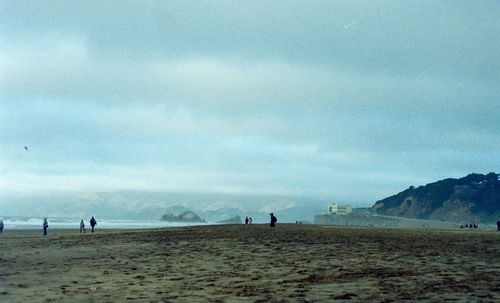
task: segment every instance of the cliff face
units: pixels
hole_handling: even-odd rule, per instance
[[[480,222],[493,222],[500,218],[500,186],[499,175],[494,173],[490,173],[486,175],[478,174],[471,174],[465,177],[458,179],[446,179],[415,188],[413,186],[395,195],[376,202],[372,208],[376,214],[422,219],[426,219],[459,222],[477,221]]]
[[[191,211],[186,211],[178,215],[175,215],[170,213],[163,215],[161,219],[163,221],[174,222],[178,222],[199,223],[205,223],[207,222],[198,216],[198,215]]]

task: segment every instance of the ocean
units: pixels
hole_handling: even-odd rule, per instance
[[[175,222],[177,223],[154,220],[128,220],[104,219],[96,218],[97,222],[96,228],[107,229],[146,229],[151,228],[176,227],[202,225],[206,225],[210,223],[185,223]],[[35,229],[42,228],[43,218],[33,217],[0,217],[4,221],[4,230],[13,229]],[[79,230],[81,219],[69,218],[51,218],[47,218],[49,226],[49,229],[74,229]],[[86,229],[90,229],[90,224],[89,222],[90,218],[84,219]]]

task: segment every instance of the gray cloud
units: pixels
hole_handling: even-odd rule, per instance
[[[31,192],[140,190],[278,194],[340,199],[365,205],[401,189],[447,177],[457,177],[474,171],[483,172],[499,170],[500,162],[495,152],[500,148],[499,64],[500,43],[496,36],[500,27],[498,3],[485,1],[480,3],[372,1],[354,3],[339,1],[253,3],[197,1],[138,2],[134,1],[76,2],[57,1],[49,3],[27,2],[0,3],[0,140],[1,190],[22,193]],[[25,145],[32,147],[28,154],[19,148]]]

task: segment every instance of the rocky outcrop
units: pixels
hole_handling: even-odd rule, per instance
[[[206,221],[198,216],[197,214],[191,211],[185,211],[178,215],[176,215],[169,213],[168,213],[162,216],[161,221],[173,222],[194,223],[206,223]]]

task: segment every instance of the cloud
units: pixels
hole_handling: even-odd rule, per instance
[[[462,5],[386,2],[245,3],[235,2],[105,2],[98,9],[91,3],[62,2],[47,6],[34,2],[2,3],[0,37],[0,148],[1,189],[19,192],[81,191],[90,190],[196,191],[234,193],[262,193],[321,197],[368,203],[406,187],[475,171],[486,172],[500,167],[494,152],[500,147],[498,92],[500,42],[495,36],[498,23],[496,6],[486,3]],[[347,31],[343,25],[359,21]],[[30,145],[29,154],[21,148]]]
[[[125,102],[167,103],[214,104],[248,103],[262,105],[275,102],[288,103],[309,102],[333,89],[343,81],[343,76],[325,72],[320,69],[281,62],[267,61],[246,61],[239,58],[193,57],[177,57],[173,58],[155,57],[139,61],[118,60],[114,58],[89,56],[84,41],[76,41],[72,38],[51,43],[42,37],[40,42],[34,41],[33,44],[42,46],[28,48],[21,44],[0,50],[0,65],[4,75],[0,81],[4,96],[21,97],[37,96],[79,102],[83,100],[92,100],[101,104],[109,102],[119,104]],[[336,80],[338,84],[332,85]]]

